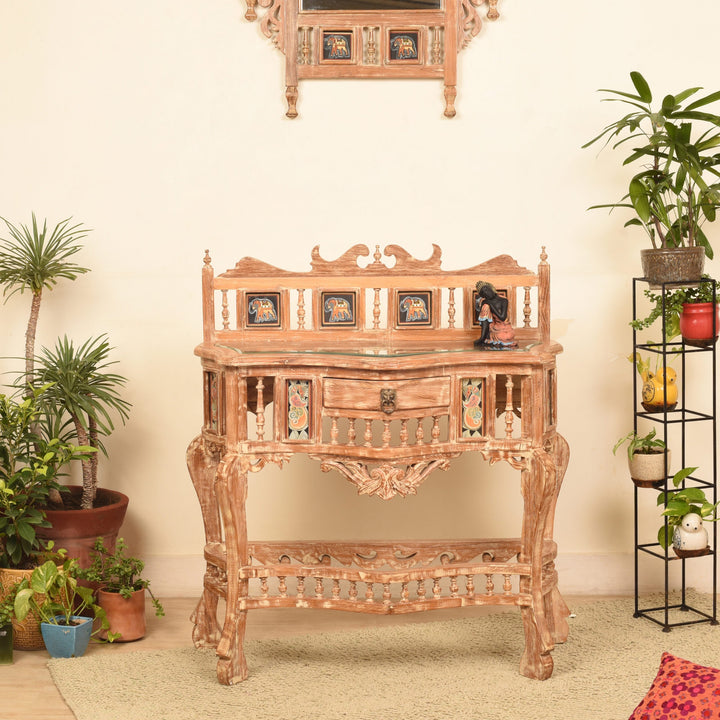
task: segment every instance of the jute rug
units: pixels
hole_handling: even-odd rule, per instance
[[[632,599],[579,604],[570,620],[570,640],[553,651],[555,669],[552,678],[543,682],[526,679],[517,672],[524,641],[519,611],[472,618],[248,642],[246,648],[251,675],[247,681],[230,688],[217,684],[214,652],[189,649],[113,654],[113,648],[78,659],[49,661],[54,681],[78,720],[204,720],[210,718],[241,720],[404,720],[626,720],[650,687],[664,650],[700,664],[720,667],[720,629],[706,623],[674,629],[668,634],[647,619],[634,619]],[[693,607],[710,610],[710,597],[693,596]]]

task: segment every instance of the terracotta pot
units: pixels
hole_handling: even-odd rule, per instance
[[[708,302],[704,303],[690,303],[684,304],[679,320],[682,337],[687,344],[698,347],[709,347],[715,343],[720,333],[720,307],[717,303]]]
[[[634,453],[632,459],[628,461],[629,469],[631,478],[636,486],[643,488],[650,488],[657,487],[663,484],[666,476],[666,469],[665,456],[667,452],[667,466],[669,469],[670,463],[670,450],[647,453]]]
[[[102,589],[98,590],[98,603],[104,610],[110,625],[110,632],[120,633],[121,637],[114,642],[127,642],[137,640],[144,637],[146,631],[145,612],[145,588],[132,593],[129,599],[122,597],[119,593],[111,592]],[[103,630],[100,635],[103,639],[107,639],[107,633]]]
[[[52,528],[38,528],[37,535],[47,540],[53,539],[56,548],[66,548],[69,556],[77,558],[82,568],[89,568],[92,548],[98,537],[102,538],[106,548],[113,550],[118,533],[124,519],[129,500],[127,496],[119,492],[98,488],[97,497],[101,505],[92,509],[70,509],[64,510],[46,509],[47,520],[52,524]],[[79,499],[82,493],[82,486],[69,486],[70,494]]]
[[[640,251],[644,277],[650,284],[657,285],[670,282],[700,281],[703,272],[705,256],[705,250],[701,247],[683,247],[679,248],[644,249]]]

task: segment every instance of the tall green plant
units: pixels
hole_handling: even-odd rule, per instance
[[[36,332],[43,291],[53,289],[60,279],[73,280],[79,275],[89,271],[70,259],[83,248],[80,241],[90,232],[80,224],[71,224],[71,218],[65,219],[48,231],[47,220],[40,226],[33,212],[31,225],[15,225],[4,218],[0,218],[5,224],[10,236],[8,239],[0,239],[0,283],[4,285],[3,294],[6,300],[16,293],[30,292],[32,296],[30,313],[26,333],[25,353],[26,379],[30,385],[34,385],[34,365]]]
[[[121,397],[120,390],[126,385],[126,378],[107,369],[116,362],[108,359],[111,349],[106,335],[88,339],[77,348],[67,337],[59,338],[53,349],[43,348],[37,359],[37,380],[50,385],[45,397],[51,410],[60,418],[67,414],[80,444],[106,453],[101,438],[110,434],[114,428],[113,415],[117,415],[124,424],[129,415],[131,404]],[[97,489],[98,458],[96,453],[82,459],[83,490],[81,508],[88,509],[93,507]]]
[[[708,258],[713,258],[713,251],[702,227],[705,222],[713,222],[720,207],[720,152],[715,151],[720,145],[720,116],[699,110],[720,100],[720,91],[711,93],[686,104],[687,100],[695,96],[702,88],[693,87],[674,95],[666,95],[658,107],[653,107],[653,93],[644,77],[636,70],[630,76],[635,92],[602,89],[598,91],[609,94],[602,101],[619,102],[634,109],[605,127],[600,134],[585,144],[584,148],[602,140],[616,149],[622,146],[630,146],[630,153],[623,162],[623,166],[639,163],[641,169],[630,179],[628,191],[619,202],[593,206],[593,208],[625,208],[633,210],[636,216],[627,221],[626,226],[638,225],[644,228],[654,248],[703,246]]]

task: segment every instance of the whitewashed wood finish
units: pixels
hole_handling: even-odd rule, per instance
[[[304,79],[361,78],[437,79],[443,81],[445,102],[444,116],[451,118],[456,115],[455,102],[457,94],[457,54],[479,33],[484,23],[477,9],[484,6],[486,19],[493,21],[499,19],[498,0],[442,0],[438,9],[352,10],[303,10],[302,0],[247,0],[245,18],[250,21],[260,19],[260,29],[285,56],[285,76],[287,109],[286,117],[297,118],[298,82]],[[390,59],[390,32],[408,29],[418,32],[417,58],[410,62]],[[324,59],[321,46],[322,31],[340,31],[351,33],[352,54],[343,60]],[[264,10],[260,18],[256,10],[258,6]]]
[[[371,250],[359,244],[334,261],[325,261],[315,247],[309,272],[288,272],[247,257],[216,277],[207,253],[203,273],[204,340],[195,350],[202,360],[205,382],[204,426],[188,448],[188,467],[199,498],[206,535],[204,591],[193,616],[195,645],[216,647],[219,681],[228,685],[248,677],[243,642],[248,610],[273,607],[325,608],[376,614],[396,614],[451,607],[514,605],[521,609],[527,642],[519,670],[528,677],[546,679],[552,672],[552,648],[567,637],[567,608],[558,590],[553,533],[555,504],[568,461],[569,447],[556,428],[556,356],[562,348],[549,339],[549,267],[544,250],[536,274],[505,255],[460,271],[443,271],[437,245],[428,260],[418,260],[396,245]],[[323,471],[335,470],[364,493],[387,499],[416,493],[426,477],[466,452],[475,452],[492,464],[503,460],[520,471],[523,520],[520,538],[359,542],[257,542],[248,540],[245,502],[249,477],[271,463],[282,466],[299,452],[317,460]],[[520,349],[511,351],[474,350],[472,291],[478,278],[506,291]],[[322,328],[321,297],[356,292],[356,326]],[[426,326],[406,327],[398,315],[398,290],[430,300]],[[308,392],[307,432],[294,437],[288,427],[288,402],[297,383]],[[249,300],[276,293],[277,327],[253,326],[247,310]],[[462,382],[478,388],[482,411],[482,430],[473,433],[463,421]],[[220,597],[226,600],[224,616],[218,613]]]

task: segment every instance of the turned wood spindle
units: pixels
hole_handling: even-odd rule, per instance
[[[391,427],[390,429],[391,420],[388,418],[383,418],[383,431],[382,435],[383,447],[385,448],[389,447],[391,438]]]
[[[256,415],[256,433],[258,441],[262,441],[264,437],[264,430],[265,420],[263,391],[264,389],[264,379],[261,377],[257,377],[257,392]]]
[[[489,597],[494,594],[494,583],[492,574],[486,574],[486,593]]]
[[[512,438],[513,432],[514,417],[513,410],[513,389],[514,385],[511,375],[506,375],[506,394],[505,417],[505,434],[507,438]]]
[[[365,443],[363,444],[367,447],[371,447],[373,438],[372,423],[372,419],[365,419],[365,426],[364,437]]]
[[[221,315],[222,315],[223,326],[223,330],[229,330],[229,312],[228,297],[228,293],[227,289],[222,289],[221,292],[222,299],[221,303],[222,309]]]
[[[433,416],[433,423],[431,433],[432,441],[431,439],[431,444],[438,444],[440,435],[439,418],[438,416]]]
[[[449,288],[448,305],[448,328],[455,328],[455,314],[456,316],[455,298],[454,294],[455,292],[455,288]]]
[[[373,315],[373,329],[379,329],[380,327],[381,303],[380,298],[381,288],[374,288]]]
[[[301,330],[305,329],[305,319],[306,313],[305,308],[304,293],[304,289],[298,289],[298,304],[297,309],[298,329]]]
[[[475,594],[474,576],[470,574],[466,576],[466,594],[468,598],[473,598]]]
[[[531,291],[530,287],[524,287],[524,302],[523,311],[524,319],[523,323],[525,328],[531,327]]]

